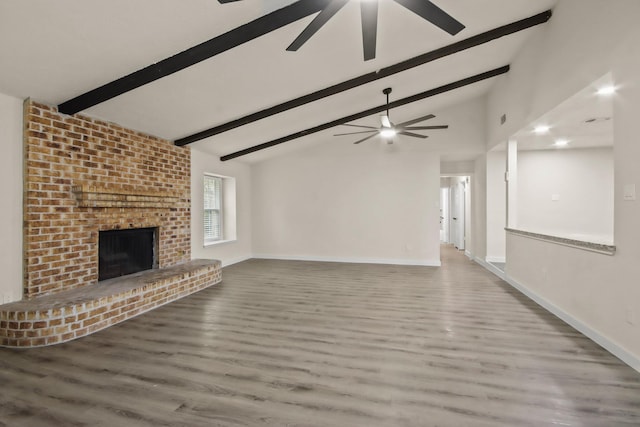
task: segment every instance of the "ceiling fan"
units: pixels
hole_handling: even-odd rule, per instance
[[[359,144],[375,136],[380,135],[389,144],[393,143],[393,136],[400,135],[424,139],[428,138],[428,136],[412,132],[410,131],[423,130],[448,129],[448,125],[416,126],[411,125],[435,118],[434,114],[430,114],[397,124],[390,121],[389,110],[389,95],[393,90],[390,88],[386,88],[382,91],[386,98],[387,111],[385,115],[380,116],[381,124],[379,128],[369,126],[353,124],[341,124],[347,126],[369,129],[365,131],[335,134],[334,136],[338,136],[362,134],[371,134],[353,143]]]
[[[455,35],[466,27],[429,0],[393,0],[451,35]],[[360,0],[364,61],[375,59],[378,12],[378,0]],[[292,43],[287,47],[286,51],[296,51],[305,43],[341,9],[350,0],[329,0],[316,16]],[[218,0],[219,3],[231,3],[239,0]]]

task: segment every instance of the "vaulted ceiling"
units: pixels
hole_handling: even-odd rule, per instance
[[[456,43],[501,26],[536,15],[553,7],[555,0],[433,0],[435,4],[464,25],[464,29],[452,36],[394,0],[378,0],[376,58],[365,61],[363,55],[360,2],[373,0],[350,0],[295,52],[285,50],[318,14],[312,14],[182,70],[85,109],[83,113],[172,140],[177,140],[358,77],[382,70],[409,59]],[[79,0],[4,0],[0,5],[0,93],[57,105],[221,35],[295,2],[288,0],[244,0],[222,4],[215,0],[191,0],[187,2],[172,0],[111,0],[107,2]],[[215,155],[222,156],[306,130],[384,104],[382,88],[393,87],[392,102],[510,64],[525,40],[539,27],[533,27],[352,88],[198,141],[194,145]],[[481,96],[491,87],[495,77],[399,107],[391,111],[395,121],[401,122]],[[247,161],[256,161],[326,139],[339,129],[326,129],[241,158]],[[376,113],[359,121],[377,125]]]

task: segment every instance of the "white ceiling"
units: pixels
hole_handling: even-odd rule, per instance
[[[613,130],[613,96],[601,96],[596,93],[600,88],[614,85],[611,74],[607,74],[572,96],[515,134],[511,139],[517,141],[519,151],[559,149],[574,149],[613,146],[614,141]],[[541,124],[550,128],[548,133],[540,135],[535,133],[534,129]],[[559,147],[554,144],[559,139],[565,139],[570,143],[565,146]]]
[[[296,53],[285,50],[313,17],[306,18],[179,72],[88,109],[84,113],[168,139],[177,139],[395,63],[552,8],[557,0],[438,0],[434,2],[465,25],[465,29],[454,38],[391,0],[380,0],[376,59],[364,62],[362,56],[359,1],[353,0],[344,7]],[[0,92],[22,98],[31,97],[36,100],[55,105],[198,44],[248,22],[275,8],[288,4],[292,0],[245,0],[222,5],[215,0],[108,0],[0,0]],[[382,104],[384,87],[393,87],[392,101],[510,63],[528,36],[538,29],[531,29],[359,87],[198,142],[196,146],[217,155],[227,154]],[[398,122],[437,111],[482,95],[492,86],[489,81],[392,110],[394,121]],[[251,162],[319,142],[342,128],[307,136],[240,159]]]

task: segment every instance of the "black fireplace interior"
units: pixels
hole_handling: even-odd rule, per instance
[[[99,231],[99,281],[130,274],[141,271],[157,268],[156,249],[156,244],[157,228],[140,228],[136,229]]]

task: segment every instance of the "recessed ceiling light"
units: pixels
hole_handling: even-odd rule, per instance
[[[554,144],[556,146],[565,146],[569,144],[569,140],[565,139],[557,139]]]
[[[617,88],[613,85],[607,85],[609,86],[604,86],[599,89],[598,88],[597,94],[601,96],[609,96],[614,94]]]
[[[386,128],[386,127],[380,130],[380,135],[384,138],[391,138],[395,136],[397,132],[396,131],[394,128]]]
[[[534,128],[534,133],[539,134],[539,135],[548,133],[550,129],[550,127],[546,125],[539,125]]]

